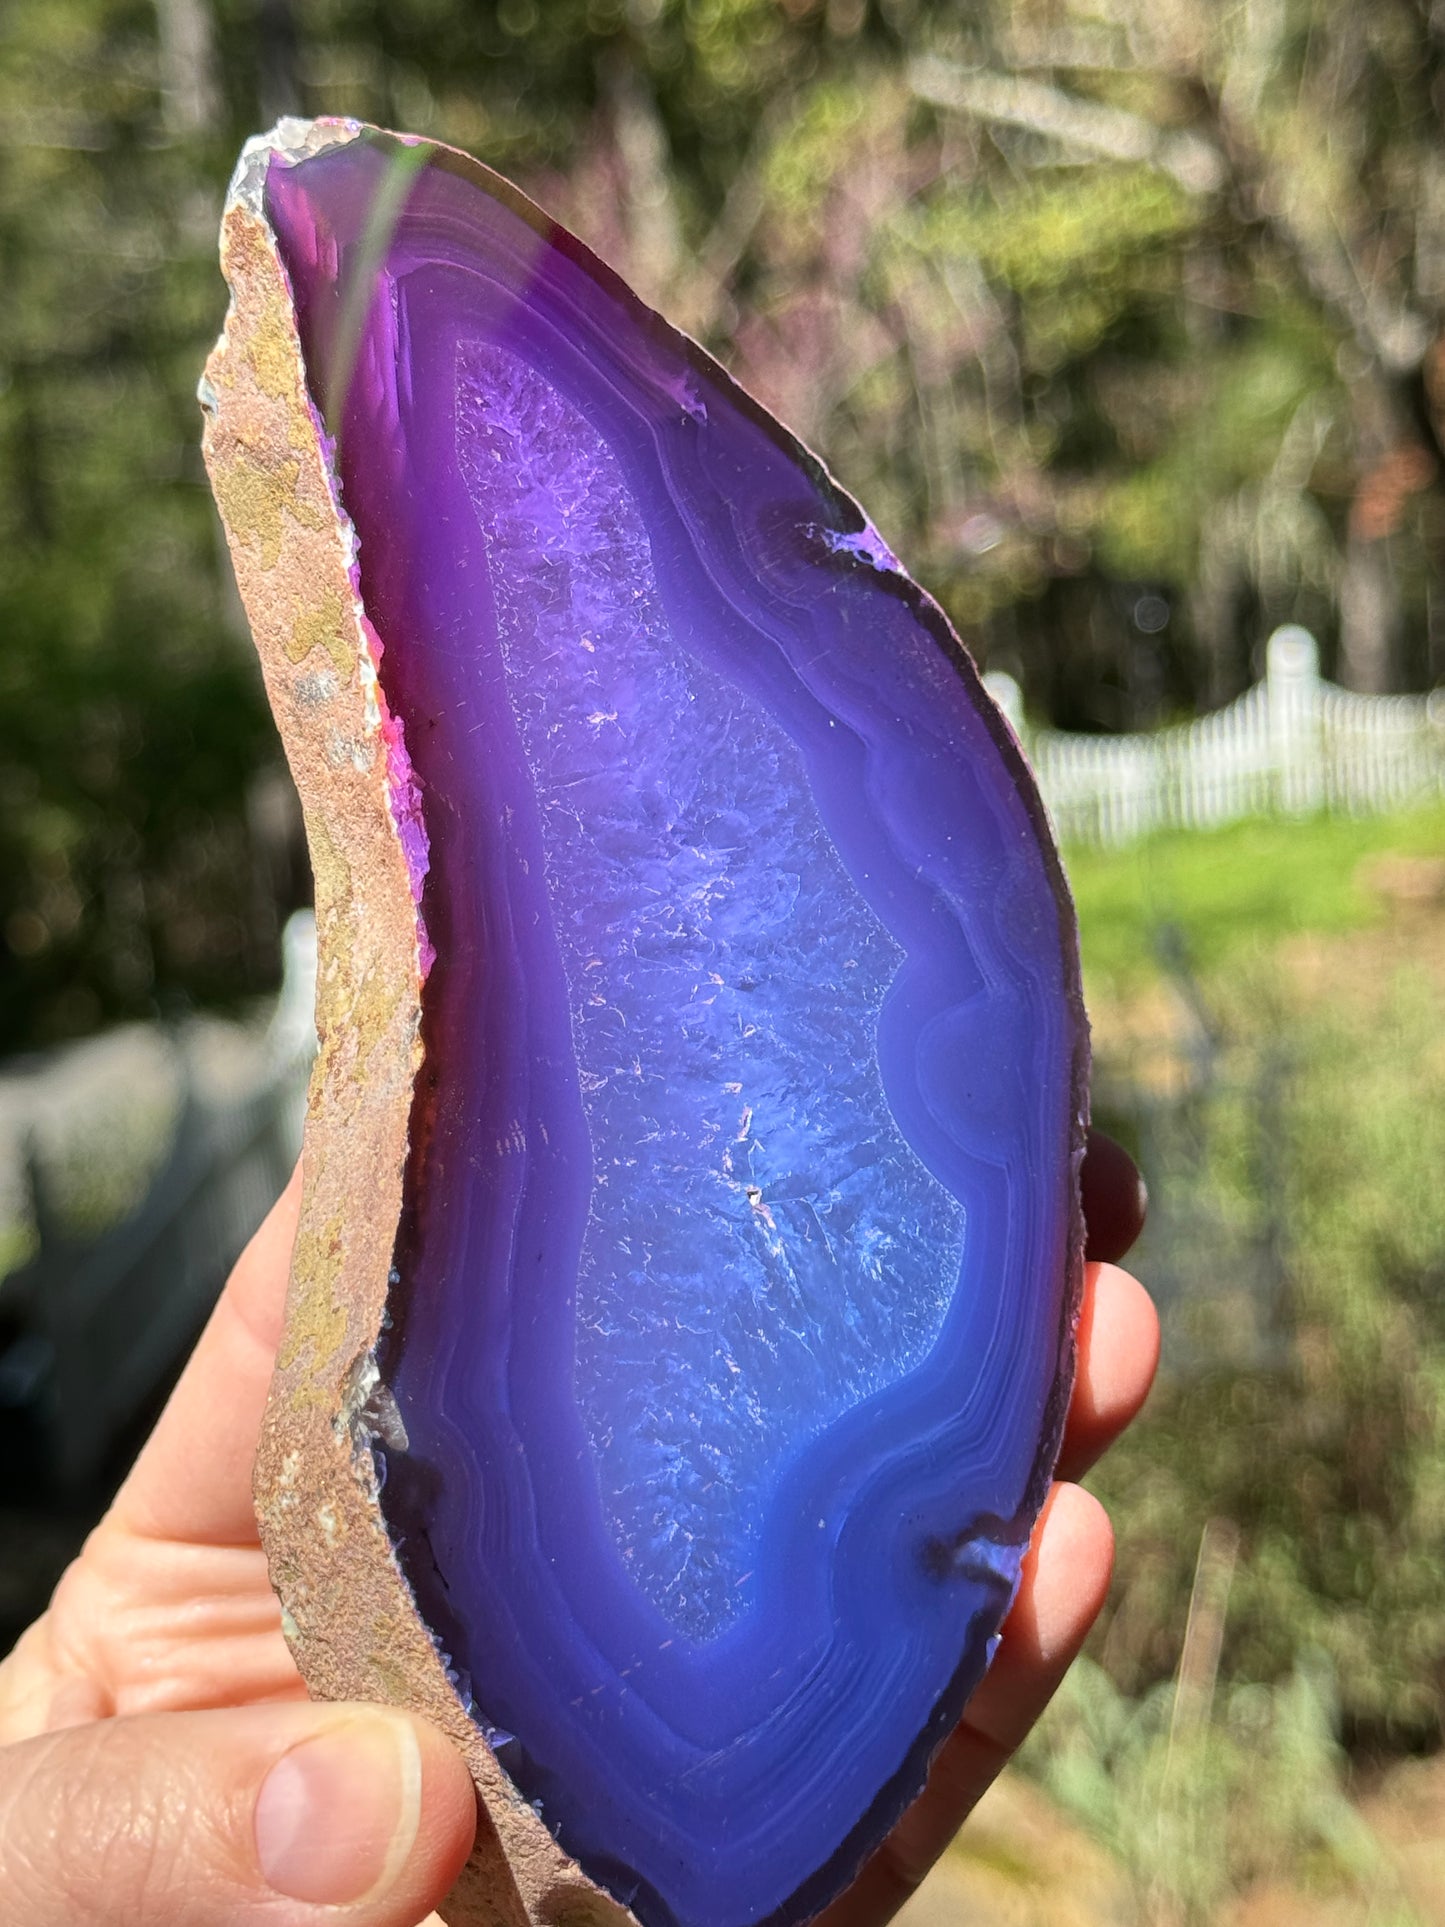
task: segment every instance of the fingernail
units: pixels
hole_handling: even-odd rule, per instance
[[[268,1885],[278,1894],[305,1902],[336,1905],[355,1901],[388,1886],[405,1863],[416,1836],[420,1817],[422,1766],[418,1742],[408,1720],[381,1715],[342,1721],[292,1748],[275,1763],[261,1785],[254,1812],[254,1837],[259,1866]]]

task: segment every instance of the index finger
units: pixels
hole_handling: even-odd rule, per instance
[[[115,1502],[114,1513],[127,1527],[148,1537],[217,1545],[254,1545],[258,1540],[250,1485],[262,1416],[282,1327],[286,1287],[301,1203],[300,1166],[238,1260],[179,1382]]]

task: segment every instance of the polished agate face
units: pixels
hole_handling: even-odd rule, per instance
[[[1014,744],[945,620],[821,467],[716,367],[505,184],[443,151],[364,132],[305,158],[271,155],[263,200],[291,286],[312,393],[326,420],[374,637],[428,959],[406,1193],[380,1365],[405,1427],[384,1454],[383,1511],[405,1579],[499,1760],[564,1848],[650,1927],[802,1921],[844,1884],[904,1807],[987,1664],[1055,1456],[1071,1364],[1083,1043],[1072,916],[1038,801]]]

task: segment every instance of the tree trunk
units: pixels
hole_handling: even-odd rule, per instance
[[[1349,688],[1365,693],[1383,693],[1393,686],[1400,616],[1398,591],[1385,538],[1369,539],[1352,527],[1347,542],[1340,591],[1340,652],[1339,679]]]

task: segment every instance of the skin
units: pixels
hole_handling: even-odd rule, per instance
[[[474,1793],[464,1763],[440,1733],[396,1710],[311,1704],[284,1641],[251,1510],[251,1468],[278,1338],[301,1191],[294,1178],[239,1262],[164,1414],[114,1503],[60,1582],[50,1606],[0,1666],[0,1891],[30,1927],[226,1927],[416,1927],[443,1898],[470,1850],[475,1823]],[[1131,1162],[1109,1139],[1093,1138],[1083,1180],[1090,1236],[1077,1375],[1061,1461],[993,1667],[936,1762],[926,1789],[852,1886],[822,1917],[826,1927],[880,1927],[913,1891],[1048,1702],[1103,1603],[1112,1568],[1113,1538],[1105,1512],[1076,1482],[1141,1408],[1158,1359],[1158,1322],[1144,1289],[1117,1265],[1143,1224],[1143,1191]]]

